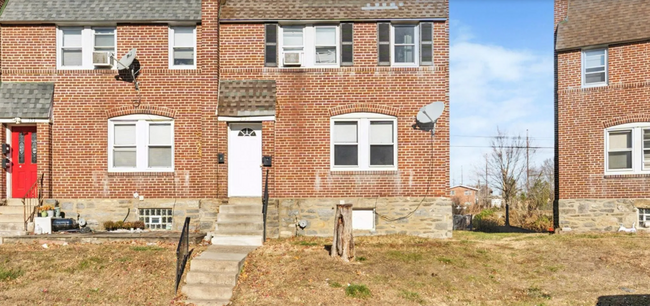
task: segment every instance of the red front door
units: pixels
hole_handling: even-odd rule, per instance
[[[34,197],[37,195],[25,195],[37,179],[37,138],[36,127],[12,127],[11,157],[12,189],[12,198]]]

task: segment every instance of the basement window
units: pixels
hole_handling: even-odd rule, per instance
[[[638,209],[639,213],[639,225],[642,226],[646,227],[650,227],[650,208],[640,208]]]
[[[171,230],[173,221],[172,209],[150,208],[146,208],[142,209],[139,209],[139,220],[145,222],[145,229],[156,229]]]

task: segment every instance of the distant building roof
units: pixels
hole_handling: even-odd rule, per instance
[[[20,83],[4,82],[0,84],[0,118],[7,119],[18,117],[22,119],[48,119],[50,116],[50,111],[52,104],[52,100],[54,88],[54,83]]]
[[[452,187],[449,189],[460,188],[469,189],[473,190],[478,191],[479,189],[472,187],[464,185],[457,185]]]
[[[100,22],[104,21],[109,22],[177,21],[201,21],[201,0],[7,0],[6,6],[0,17],[0,22],[6,23],[10,22],[21,23],[46,22],[78,22],[85,21]]]
[[[650,38],[650,23],[647,18],[650,14],[650,1],[644,0],[626,0],[622,1],[604,0],[569,0],[566,20],[558,25],[557,33],[556,50],[560,51],[590,46],[645,40]]]
[[[242,81],[220,81],[218,113],[218,116],[231,116],[235,117],[248,116],[271,116],[275,115],[276,92],[276,84],[274,80],[246,80]]]
[[[280,20],[364,20],[400,19],[447,18],[449,13],[448,0],[350,0],[227,0],[226,4],[222,7],[221,22]]]

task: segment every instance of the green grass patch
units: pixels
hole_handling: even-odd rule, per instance
[[[423,300],[419,294],[419,293],[406,290],[401,290],[400,293],[400,297],[401,297],[407,300],[421,304],[424,304],[425,301]]]
[[[443,257],[442,256],[440,257],[435,258],[440,262],[444,264],[450,264],[454,261],[451,258]]]
[[[393,259],[398,260],[405,262],[416,262],[422,260],[423,256],[419,253],[410,253],[398,251],[390,251],[387,253],[388,257],[389,257]]]
[[[549,293],[545,292],[541,289],[538,287],[534,286],[527,288],[527,294],[530,298],[537,299],[541,299],[539,298],[546,299],[551,299],[551,295]]]
[[[370,297],[371,297],[371,293],[369,289],[365,285],[361,284],[351,284],[345,288],[346,296],[352,297],[355,298],[366,299]]]
[[[551,272],[556,272],[564,268],[564,266],[562,265],[552,265],[554,266],[550,266],[546,267],[547,270]]]
[[[307,246],[315,246],[319,244],[315,242],[305,241],[297,241],[299,242],[295,243],[296,245]]]
[[[84,270],[92,267],[97,266],[101,269],[105,266],[102,264],[106,262],[106,259],[98,257],[93,256],[83,260],[78,264],[77,270]],[[71,272],[73,271],[68,271]]]
[[[356,260],[360,262],[363,262],[367,260],[367,258],[363,256],[358,256],[360,257],[356,257]]]
[[[132,245],[131,250],[139,252],[160,251],[165,249],[164,248],[156,246],[133,246]]]
[[[20,269],[10,269],[0,266],[0,281],[8,281],[16,279],[24,274],[24,272]]]
[[[335,281],[329,283],[330,287],[335,288],[341,288],[342,286],[341,284]]]

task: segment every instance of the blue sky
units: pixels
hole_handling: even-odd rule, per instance
[[[553,72],[553,0],[450,0],[450,62],[451,184],[477,184],[477,168],[485,166],[485,154],[489,152],[490,136],[496,135],[497,126],[510,135],[520,135],[525,137],[527,128],[531,141],[531,146],[550,147],[537,150],[530,162],[537,164],[553,156]]]

